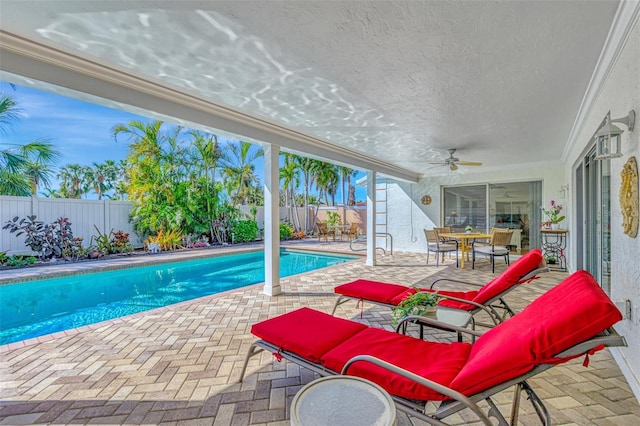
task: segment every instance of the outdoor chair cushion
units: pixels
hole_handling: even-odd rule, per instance
[[[356,298],[360,298],[371,301],[380,303],[389,304],[400,295],[406,296],[408,291],[415,293],[415,290],[406,286],[362,279],[360,279],[335,287],[334,292],[349,297]]]
[[[550,359],[555,355],[597,334],[622,319],[621,314],[591,275],[584,271],[578,271],[538,298],[517,315],[489,330],[478,339],[473,346],[467,362],[460,373],[451,383],[451,387],[466,395],[472,395],[525,373],[542,364],[567,361]]]
[[[543,257],[540,249],[534,249],[522,256],[514,262],[501,274],[478,290],[462,291],[437,290],[439,294],[473,301],[480,304],[484,304],[489,300],[507,290],[515,283],[542,263]],[[417,292],[415,288],[401,285],[363,279],[360,279],[335,287],[334,292],[344,296],[395,306],[408,296]],[[477,308],[473,305],[445,299],[439,302],[439,306],[470,311]],[[420,288],[419,291],[435,292],[436,289]]]
[[[540,249],[535,249],[528,252],[512,263],[504,272],[481,288],[473,301],[480,304],[485,304],[488,300],[505,291],[524,276],[539,266],[543,261],[542,253]]]
[[[508,253],[509,253],[509,251],[506,247],[500,246],[483,246],[481,247],[475,247],[474,250],[475,252],[485,254],[504,255]]]
[[[341,285],[335,288],[335,293],[350,297],[391,305],[397,305],[407,297],[416,293],[418,289],[401,285],[361,279]],[[438,290],[438,294],[445,297],[450,296],[468,300],[473,300],[479,292],[475,290],[467,291],[456,291]],[[475,309],[475,306],[445,299],[439,302],[438,305],[458,309],[470,310]],[[436,290],[425,288],[420,288],[419,291],[426,292],[436,292]]]
[[[327,353],[321,358],[324,366],[335,371],[340,372],[347,361],[357,355],[371,355],[423,377],[447,386],[458,373],[466,361],[471,349],[471,343],[448,343],[428,342],[411,337],[376,328],[369,328],[357,334]],[[380,385],[392,394],[405,398],[421,400],[445,400],[445,396],[396,374],[367,362],[360,361],[353,364],[346,373],[368,379]]]
[[[333,316],[305,307],[252,325],[251,331],[254,335],[277,346],[281,349],[296,353],[317,364],[325,353],[357,333],[367,328],[366,325]]]

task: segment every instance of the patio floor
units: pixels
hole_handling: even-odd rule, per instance
[[[283,294],[272,298],[263,294],[259,285],[194,300],[99,325],[38,342],[3,348],[0,352],[0,424],[128,424],[289,425],[289,405],[296,392],[317,376],[286,361],[279,363],[267,352],[251,361],[245,381],[238,385],[239,371],[253,337],[249,331],[252,323],[305,306],[330,313],[335,299],[332,288],[357,277],[410,284],[429,283],[435,278],[455,274],[457,278],[483,283],[494,277],[488,262],[483,262],[475,269],[457,270],[449,259],[437,269],[433,261],[427,267],[425,254],[395,253],[381,256],[376,268],[364,266],[364,259],[281,280]],[[557,367],[528,380],[550,410],[553,424],[640,425],[640,406],[607,349],[591,357],[589,368],[583,368],[581,358]],[[367,303],[362,313],[353,302],[342,305],[335,315],[392,330],[390,310]],[[553,272],[511,292],[507,298],[512,306],[519,309],[564,278],[566,273]],[[307,240],[289,245],[312,249],[350,252],[346,242],[329,243]],[[520,425],[539,424],[525,400]],[[464,412],[448,420],[455,424],[472,424],[472,414]],[[423,425],[422,421],[399,414],[398,425]],[[509,405],[511,393],[504,392],[495,398],[501,410]],[[37,275],[49,273],[53,268],[43,267],[28,270]],[[69,265],[73,270],[93,268],[91,263]],[[432,337],[449,341],[452,336],[438,331]],[[504,265],[497,261],[497,269],[502,272]]]

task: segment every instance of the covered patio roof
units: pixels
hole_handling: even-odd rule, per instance
[[[483,162],[483,171],[501,165],[558,161],[571,143],[572,131],[590,91],[604,47],[615,42],[615,28],[629,2],[605,1],[540,2],[536,1],[499,2],[382,1],[378,2],[201,1],[60,1],[3,0],[0,39],[2,78],[23,84],[31,84],[125,110],[255,142],[276,144],[287,150],[410,181],[443,169],[427,170],[428,163],[446,158],[446,148],[457,148],[460,159]]]

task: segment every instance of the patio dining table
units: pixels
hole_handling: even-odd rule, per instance
[[[460,268],[464,268],[465,263],[465,256],[467,261],[469,261],[469,252],[470,247],[469,240],[484,239],[491,239],[491,234],[472,232],[470,233],[462,232],[460,233],[438,233],[438,236],[446,238],[451,239],[459,240],[461,244],[461,257]]]
[[[344,232],[349,230],[350,226],[349,224],[344,224],[346,225],[329,225],[328,228],[333,234],[333,241],[336,241],[336,235],[340,235],[340,239],[342,242],[342,236]]]

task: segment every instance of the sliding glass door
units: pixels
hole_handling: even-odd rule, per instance
[[[577,259],[576,265],[577,269],[584,269],[591,273],[598,281],[606,292],[610,293],[610,272],[611,250],[610,230],[611,218],[611,187],[610,183],[611,173],[610,160],[595,160],[595,148],[582,161],[575,170],[576,194],[577,207],[576,226],[577,243],[576,247]]]
[[[540,209],[542,194],[542,185],[540,181],[518,182],[459,186],[448,186],[443,188],[443,224],[458,232],[463,231],[466,225],[483,232],[488,232],[492,227],[513,229],[512,247],[516,252],[521,253],[528,251],[530,247],[540,247]]]

